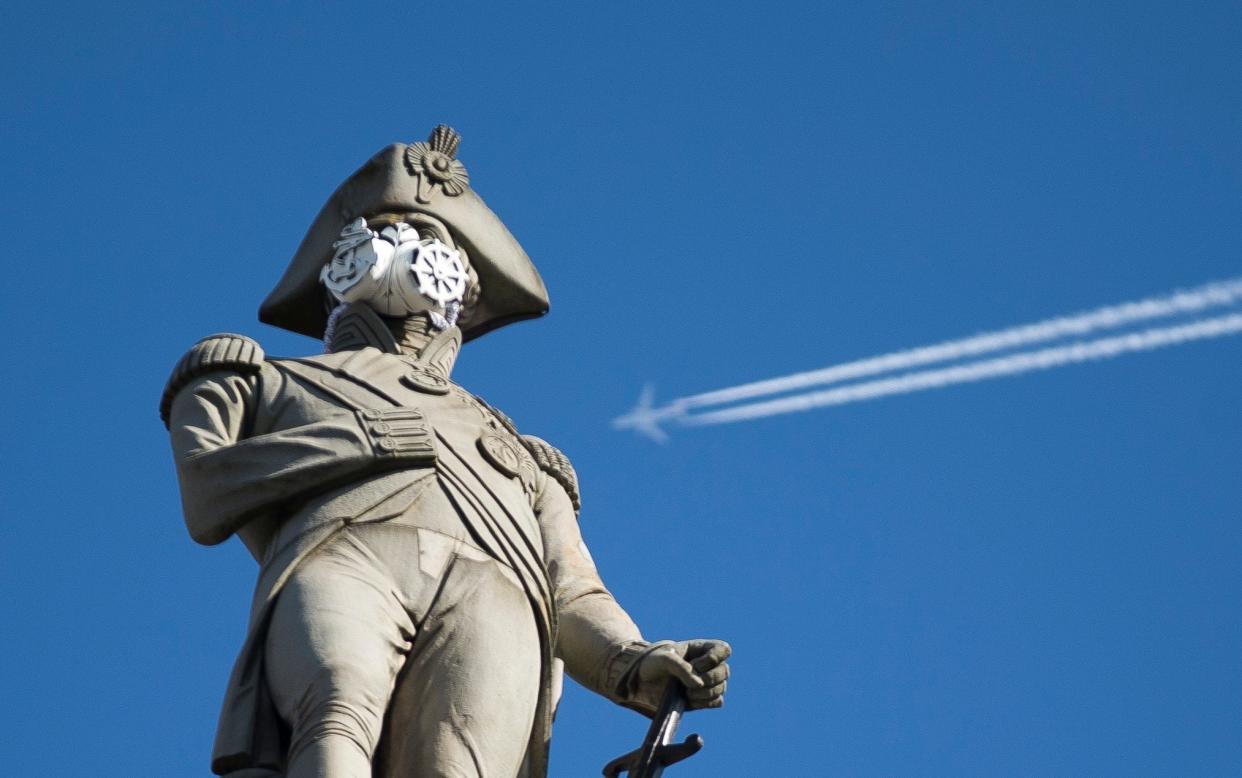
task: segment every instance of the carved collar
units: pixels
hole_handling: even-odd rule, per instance
[[[441,331],[435,329],[426,314],[417,314],[401,319],[392,319],[381,316],[365,304],[353,303],[334,313],[330,323],[330,335],[326,339],[326,350],[330,353],[373,347],[383,352],[401,356],[407,361],[448,380],[463,339],[457,326]]]

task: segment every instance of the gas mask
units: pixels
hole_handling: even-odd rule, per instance
[[[401,318],[425,311],[440,330],[455,325],[469,281],[467,269],[460,252],[434,237],[424,238],[411,225],[401,222],[385,227],[378,233],[369,229],[364,218],[358,218],[343,229],[339,239],[333,243],[334,257],[322,269],[319,279],[339,303],[365,303],[382,315]]]

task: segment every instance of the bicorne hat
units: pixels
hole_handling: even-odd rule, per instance
[[[259,308],[259,321],[316,338],[323,337],[328,313],[319,276],[321,268],[333,258],[333,245],[346,225],[358,218],[389,214],[426,214],[446,224],[459,248],[463,248],[482,285],[480,295],[463,327],[463,338],[468,341],[500,326],[546,314],[549,304],[545,286],[529,257],[506,227],[470,187],[464,165],[455,157],[461,136],[443,124],[434,129],[428,142],[389,145],[373,156],[332,194],[307,232],[283,277]]]

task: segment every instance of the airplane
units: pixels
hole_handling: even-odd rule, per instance
[[[684,415],[684,409],[675,403],[663,408],[654,408],[654,386],[648,382],[640,393],[637,405],[629,413],[614,419],[611,424],[616,430],[630,429],[660,444],[667,442],[668,436],[658,423],[671,418],[679,418]]]

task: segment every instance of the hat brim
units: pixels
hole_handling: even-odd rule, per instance
[[[541,316],[549,310],[547,291],[536,268],[512,234],[469,186],[454,196],[435,186],[419,200],[418,179],[405,170],[405,144],[394,144],[382,149],[345,181],[326,202],[306,234],[282,278],[260,306],[259,318],[262,322],[319,339],[323,334],[328,317],[319,272],[333,256],[332,244],[347,224],[357,218],[390,213],[425,213],[445,223],[468,256],[481,284],[480,296],[462,329],[466,342],[507,324]]]

